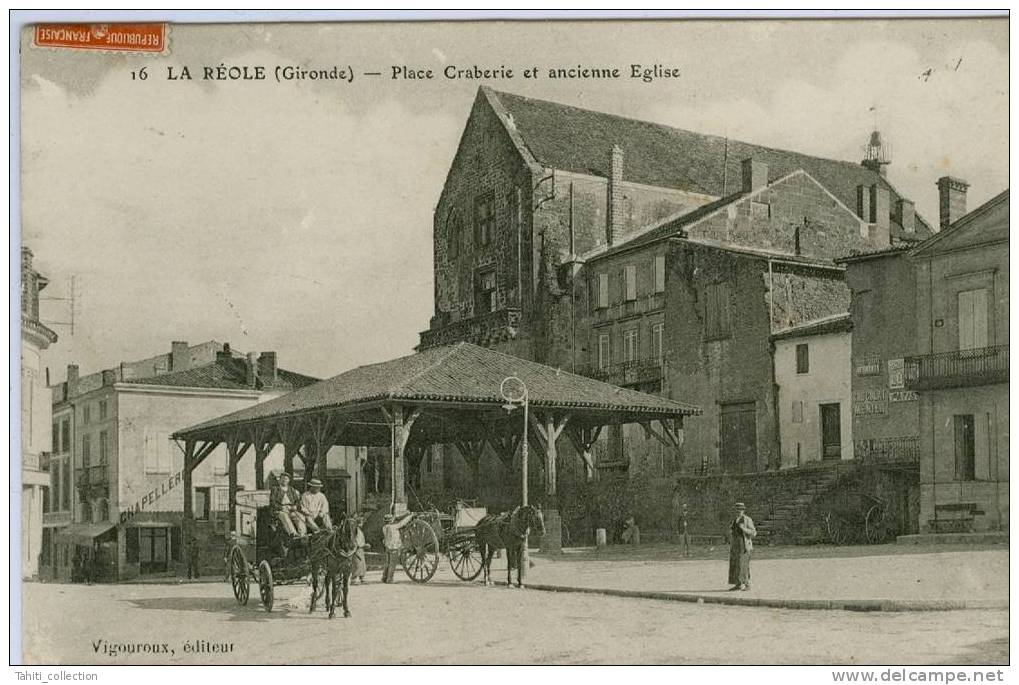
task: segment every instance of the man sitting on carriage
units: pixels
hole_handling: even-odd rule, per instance
[[[304,536],[307,532],[305,521],[305,517],[300,510],[301,502],[300,494],[290,484],[290,476],[285,472],[279,475],[277,479],[277,485],[273,486],[270,492],[270,511],[291,537]]]
[[[300,500],[300,508],[305,517],[307,528],[314,533],[324,529],[330,531],[333,527],[329,512],[329,506],[327,498],[321,491],[323,483],[318,479],[313,477],[308,483],[308,488]]]

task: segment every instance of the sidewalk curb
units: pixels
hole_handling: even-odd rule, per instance
[[[837,610],[867,612],[909,612],[932,611],[969,610],[977,609],[1006,610],[1010,607],[1007,600],[909,600],[849,599],[816,600],[810,599],[774,599],[724,595],[719,596],[632,590],[607,589],[538,584],[527,584],[526,588],[540,591],[590,594],[694,603],[804,610]]]

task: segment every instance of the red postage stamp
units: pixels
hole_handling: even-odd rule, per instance
[[[144,52],[163,52],[166,47],[166,23],[128,24],[40,24],[34,27],[34,44],[39,47]]]

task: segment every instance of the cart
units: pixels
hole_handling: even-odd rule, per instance
[[[463,581],[474,581],[482,571],[481,551],[476,541],[474,527],[487,513],[487,508],[474,506],[468,502],[458,501],[451,515],[434,509],[407,514],[412,518],[401,529],[401,563],[408,577],[414,582],[425,583],[433,577],[438,568],[440,555],[446,556],[455,575]]]

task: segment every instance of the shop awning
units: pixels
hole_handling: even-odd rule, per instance
[[[57,532],[57,537],[62,538],[71,539],[80,542],[90,543],[96,538],[107,532],[116,526],[116,522],[104,522],[100,523],[84,523],[72,524],[62,529]]]

